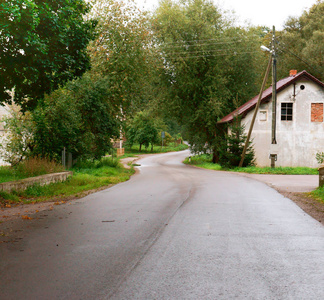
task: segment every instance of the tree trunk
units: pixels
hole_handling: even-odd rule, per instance
[[[212,156],[212,161],[214,164],[219,163],[219,154],[216,148],[214,146]]]
[[[139,151],[140,152],[141,152],[142,144],[140,144]]]

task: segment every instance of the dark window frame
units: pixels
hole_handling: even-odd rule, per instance
[[[293,121],[293,103],[289,102],[284,102],[286,103],[281,103],[281,121]]]

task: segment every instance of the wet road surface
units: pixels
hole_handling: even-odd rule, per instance
[[[151,156],[139,161],[141,172],[127,182],[81,199],[57,206],[53,210],[38,213],[33,220],[19,220],[0,224],[0,232],[10,228],[8,243],[0,243],[0,299],[307,299],[324,299],[324,227],[306,214],[291,201],[266,185],[253,179],[233,174],[199,169],[180,164],[189,152],[182,152]]]

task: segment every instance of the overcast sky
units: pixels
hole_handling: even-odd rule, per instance
[[[239,24],[243,24],[244,20],[250,21],[251,25],[264,25],[269,27],[276,26],[276,30],[281,30],[286,19],[290,16],[296,16],[298,17],[302,14],[303,10],[309,8],[316,3],[316,0],[273,0],[269,1],[255,0],[214,0],[215,3],[225,10],[234,10],[242,23]],[[158,5],[159,0],[135,0],[139,7],[151,10]]]

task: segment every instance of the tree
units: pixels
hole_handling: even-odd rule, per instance
[[[230,133],[225,135],[225,139],[220,141],[221,145],[220,158],[219,163],[226,167],[238,167],[241,160],[243,151],[247,137],[244,133],[246,128],[241,124],[239,119],[234,119],[233,123],[230,127]],[[255,155],[252,143],[250,140],[243,163],[243,167],[250,166],[254,164]]]
[[[280,38],[279,51],[278,76],[281,77],[286,77],[290,69],[302,70],[306,69],[315,76],[321,80],[324,80],[324,10],[324,4],[323,0],[318,0],[308,11],[304,11],[300,17],[290,17],[285,24],[284,29]]]
[[[224,18],[220,11],[210,0],[191,0],[181,1],[163,0],[154,15],[153,26],[157,40],[157,44],[163,56],[164,64],[164,74],[163,78],[168,89],[168,95],[165,99],[164,107],[177,118],[178,122],[183,125],[184,137],[197,151],[210,150],[213,154],[213,162],[217,162],[218,152],[218,138],[222,132],[217,123],[220,118],[235,108],[234,100],[238,98],[241,103],[247,100],[256,93],[255,86],[256,74],[252,66],[254,61],[253,52],[258,51],[258,39],[249,37],[249,32],[243,29],[233,27],[229,21]]]
[[[139,151],[141,151],[143,144],[147,149],[150,143],[152,152],[153,151],[153,147],[155,143],[159,140],[158,135],[158,129],[155,123],[153,118],[149,114],[147,111],[142,111],[137,113],[131,121],[129,121],[126,136],[128,145],[132,146],[134,143],[138,143],[140,146]]]
[[[90,67],[89,56],[86,49],[89,42],[94,37],[93,32],[96,22],[92,20],[84,20],[84,15],[89,12],[90,6],[83,0],[60,0],[56,1],[48,0],[1,0],[0,10],[0,102],[12,103],[9,91],[15,89],[14,103],[22,106],[23,110],[32,110],[45,95],[56,89],[67,81],[80,76]]]
[[[152,94],[147,86],[151,79],[151,70],[157,67],[152,62],[154,56],[152,56],[152,37],[146,13],[139,11],[132,1],[124,2],[109,0],[96,0],[91,13],[91,17],[98,19],[98,25],[96,29],[97,35],[97,39],[89,46],[92,62],[92,68],[91,73],[94,78],[104,78],[110,90],[110,95],[109,102],[117,108],[122,114],[122,118],[135,113],[143,108],[147,103]]]
[[[59,159],[64,146],[69,153],[71,151],[73,158],[82,158],[98,159],[107,154],[112,147],[111,140],[119,135],[120,122],[116,118],[106,99],[109,92],[104,81],[92,81],[88,73],[81,78],[70,83],[64,88],[62,88],[45,97],[43,104],[38,106],[33,112],[33,118],[36,128],[34,136],[34,141],[35,145],[34,154],[50,158]]]

